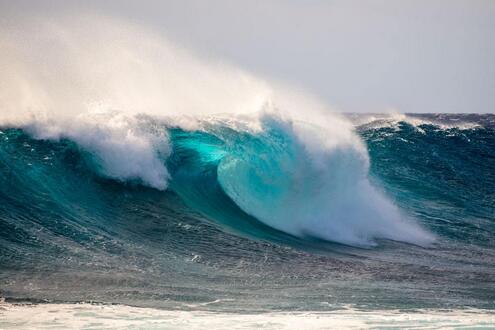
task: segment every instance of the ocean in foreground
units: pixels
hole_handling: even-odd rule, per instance
[[[0,307],[0,328],[41,329],[68,328],[89,329],[204,329],[206,324],[210,329],[223,330],[248,329],[311,329],[318,330],[343,328],[354,329],[492,329],[495,325],[495,313],[471,309],[465,310],[423,310],[411,311],[389,310],[361,311],[346,309],[330,312],[265,313],[257,314],[218,313],[194,311],[172,311],[114,305],[68,304],[14,305],[2,303]]]

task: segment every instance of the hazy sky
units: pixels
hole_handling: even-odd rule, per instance
[[[147,25],[201,56],[224,60],[266,77],[280,79],[302,86],[342,111],[375,112],[394,109],[405,112],[495,112],[495,0],[364,0],[360,1],[346,0],[331,1],[301,0],[234,1],[230,0],[190,1],[133,1],[129,0],[72,2],[66,1],[0,1],[0,15],[10,15],[13,5],[15,11],[46,12],[66,10],[75,15],[84,7],[103,14],[124,17],[140,24]]]

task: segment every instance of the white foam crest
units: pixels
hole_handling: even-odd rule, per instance
[[[167,188],[169,175],[164,162],[171,152],[166,131],[150,127],[151,123],[145,118],[137,116],[130,116],[120,113],[93,113],[89,112],[80,114],[71,120],[61,120],[55,121],[47,119],[36,121],[24,126],[25,130],[37,139],[49,139],[56,140],[64,138],[76,141],[79,147],[91,153],[96,159],[95,165],[100,174],[120,181],[137,180],[151,187],[162,190]]]

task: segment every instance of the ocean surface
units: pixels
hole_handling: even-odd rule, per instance
[[[245,121],[222,118],[203,120],[197,128],[189,129],[147,116],[140,117],[135,126],[152,138],[156,157],[151,160],[124,147],[124,157],[114,139],[110,148],[102,126],[88,136],[76,133],[45,139],[36,128],[3,126],[0,130],[0,295],[4,301],[0,309],[0,328],[23,324],[12,321],[15,309],[56,304],[62,309],[74,303],[98,304],[94,308],[150,308],[166,314],[176,311],[214,315],[244,315],[261,314],[268,318],[291,313],[337,313],[350,310],[365,313],[413,313],[418,310],[439,311],[477,311],[487,317],[495,308],[495,115],[412,114],[404,115],[346,115],[364,150],[342,144],[325,151],[301,143],[296,124],[265,114],[253,129]],[[319,132],[311,128],[303,132],[311,137]],[[73,305],[77,309],[94,305]],[[2,324],[2,314],[9,315]]]

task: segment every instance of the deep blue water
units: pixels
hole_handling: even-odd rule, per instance
[[[12,301],[92,301],[180,309],[205,309],[229,311],[294,310],[326,310],[349,304],[361,308],[475,307],[493,309],[495,292],[495,120],[493,115],[409,115],[413,120],[369,119],[358,122],[365,116],[350,116],[369,154],[369,171],[365,175],[374,189],[363,193],[347,186],[358,184],[360,158],[353,151],[339,150],[323,160],[324,170],[301,160],[312,155],[280,123],[270,122],[262,133],[254,134],[219,125],[200,131],[186,131],[176,127],[164,127],[172,149],[171,154],[163,158],[170,175],[168,190],[151,188],[139,180],[120,180],[104,174],[100,157],[72,139],[49,140],[37,139],[20,128],[4,127],[0,131],[0,295]],[[376,194],[382,195],[399,209],[400,213],[435,238],[431,244],[423,244],[405,230],[395,237],[373,229],[376,210],[366,202]],[[324,233],[314,218],[337,223]],[[340,236],[352,225],[358,236],[345,239]],[[300,218],[302,210],[310,223],[292,223]],[[329,207],[318,208],[322,199]],[[338,200],[340,207],[331,207]]]

